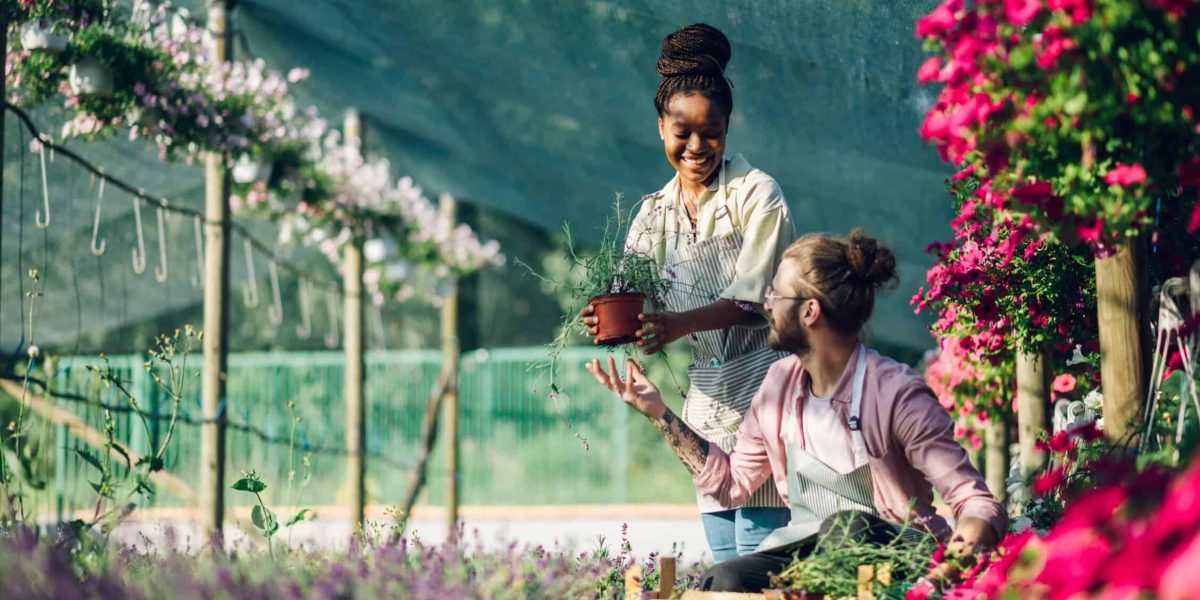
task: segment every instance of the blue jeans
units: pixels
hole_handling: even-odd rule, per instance
[[[775,529],[785,526],[790,521],[790,511],[786,508],[758,507],[746,507],[711,513],[705,513],[701,515],[707,541],[716,563],[753,552],[760,542]]]

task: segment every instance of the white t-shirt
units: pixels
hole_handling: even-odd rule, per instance
[[[791,428],[785,427],[785,439],[792,441],[802,436],[804,449],[807,453],[839,473],[844,474],[852,472],[861,465],[856,463],[851,435],[834,410],[828,397],[817,397],[809,388],[806,394],[796,393],[793,406],[787,413],[791,416],[795,414],[795,405],[803,402],[803,417],[798,423],[792,418]]]

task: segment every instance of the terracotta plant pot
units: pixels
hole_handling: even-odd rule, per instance
[[[598,320],[598,336],[600,345],[613,346],[631,343],[637,340],[635,333],[641,326],[638,316],[643,310],[645,295],[640,293],[623,293],[598,296],[588,302],[594,307],[594,313]]]

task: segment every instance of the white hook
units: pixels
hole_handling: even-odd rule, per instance
[[[203,289],[204,285],[205,266],[204,243],[201,216],[194,216],[194,225],[195,241],[197,261],[197,271],[193,276],[191,282],[194,289],[198,290]]]
[[[256,308],[259,303],[259,299],[253,260],[251,241],[247,237],[244,241],[245,254],[247,269],[247,282],[243,291],[243,297],[246,308]]]
[[[144,236],[141,217],[139,197],[135,196],[133,199],[137,243],[137,247],[131,250],[133,267],[134,272],[139,275],[145,272],[146,266],[146,257],[144,245]]]
[[[102,175],[99,180],[99,186],[91,242],[91,251],[94,256],[99,256],[103,255],[106,249],[106,240],[101,240],[97,243],[98,234],[101,217],[101,210],[106,184],[106,178]]]
[[[164,207],[168,205],[168,199],[162,199],[161,203],[157,208],[157,216],[158,237],[160,260],[160,264],[155,270],[155,278],[157,282],[162,283],[167,280],[168,272],[164,219]]]
[[[280,289],[278,279],[277,264],[275,260],[271,259],[268,264],[269,270],[269,274],[273,297],[273,305],[268,308],[268,317],[271,324],[277,327],[283,323],[283,310]]]
[[[43,195],[43,209],[35,212],[35,225],[40,229],[44,229],[48,227],[50,223],[50,209],[49,192],[47,180],[46,154],[46,148],[44,147],[39,151],[41,170],[41,179]]]
[[[326,293],[330,327],[324,338],[325,345],[330,348],[336,348],[339,340],[338,321],[337,298],[333,289],[329,288]]]
[[[304,279],[300,278],[298,282],[299,301],[301,314],[301,324],[297,326],[296,331],[298,336],[303,339],[308,339],[312,333],[310,312],[311,310],[307,287]]]

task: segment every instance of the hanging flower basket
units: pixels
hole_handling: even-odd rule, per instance
[[[68,83],[72,92],[77,95],[87,95],[105,97],[112,96],[114,89],[114,80],[112,71],[109,67],[93,57],[84,57],[71,66],[68,75]]]
[[[20,38],[22,47],[27,50],[57,54],[65,50],[68,44],[69,38],[67,34],[56,32],[41,19],[26,22],[20,26]]]
[[[641,293],[619,293],[593,297],[589,301],[598,320],[599,344],[607,346],[623,345],[637,341],[636,332],[642,324],[637,315],[642,314],[646,295]]]
[[[271,173],[272,165],[268,159],[262,156],[254,157],[247,155],[242,155],[234,164],[231,169],[231,174],[234,181],[240,184],[246,184],[268,179]]]

